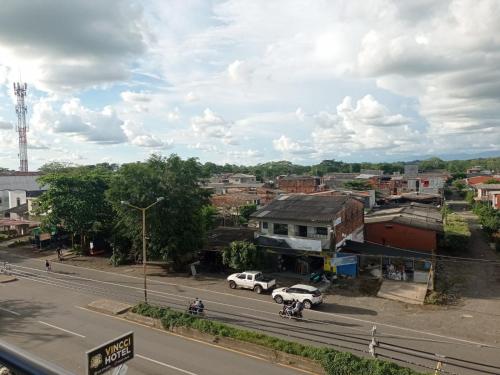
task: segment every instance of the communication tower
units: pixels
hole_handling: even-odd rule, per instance
[[[17,98],[16,111],[17,117],[18,119],[16,129],[19,135],[19,158],[20,162],[19,171],[24,172],[28,172],[28,165],[27,142],[27,138],[26,134],[29,129],[28,128],[26,123],[27,107],[25,103],[25,99],[27,90],[27,84],[23,83],[15,82],[13,86],[14,86],[14,92]]]

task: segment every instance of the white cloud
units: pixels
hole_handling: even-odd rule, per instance
[[[144,129],[142,125],[131,121],[126,121],[122,127],[130,143],[137,146],[147,148],[168,149],[172,147],[172,141],[164,141],[151,134],[148,134]]]
[[[217,114],[207,107],[204,111],[202,116],[196,116],[191,119],[191,126],[194,132],[198,134],[213,138],[222,138],[226,137],[230,135],[229,130],[231,125],[225,120]]]
[[[34,130],[45,130],[54,133],[63,133],[75,138],[80,141],[101,144],[114,144],[126,142],[127,138],[124,133],[121,127],[123,122],[117,115],[113,108],[109,106],[104,107],[102,111],[94,111],[82,106],[78,98],[72,98],[61,105],[60,110],[56,111],[48,100],[42,100],[38,103],[34,105],[31,120]]]
[[[307,145],[303,142],[294,141],[283,134],[279,139],[272,140],[274,149],[281,152],[285,154],[293,154],[297,155],[304,154],[310,154],[314,151],[311,146]]]
[[[190,103],[195,102],[200,100],[199,96],[196,93],[192,92],[188,92],[190,93],[186,94],[185,98],[184,98],[186,102]]]
[[[404,151],[414,151],[415,147],[426,141],[425,136],[420,134],[418,130],[412,127],[412,121],[400,114],[391,114],[389,110],[370,95],[366,95],[353,105],[352,97],[345,97],[342,102],[337,106],[336,113],[330,113],[324,110],[314,116],[318,126],[313,132],[312,136],[316,151],[321,155],[338,152],[348,155],[358,151],[375,150],[383,150],[389,154]]]
[[[120,94],[120,95],[122,99],[126,102],[131,103],[146,103],[151,102],[152,98],[151,94],[146,92],[139,92],[125,91]]]
[[[169,121],[174,122],[174,121],[178,121],[181,117],[180,111],[178,107],[175,107],[175,108],[167,113],[167,117]]]

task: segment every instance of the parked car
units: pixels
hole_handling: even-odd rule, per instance
[[[238,287],[247,289],[251,289],[259,294],[264,291],[268,291],[273,289],[276,285],[276,279],[267,278],[259,271],[244,271],[246,272],[232,274],[227,277],[230,289],[234,289]]]
[[[316,287],[303,284],[297,284],[290,287],[282,288],[275,289],[272,293],[272,297],[276,302],[280,304],[288,301],[297,300],[301,301],[304,305],[304,308],[309,309],[316,305],[323,303],[323,298],[321,293]]]

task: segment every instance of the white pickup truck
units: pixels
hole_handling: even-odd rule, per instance
[[[261,271],[244,271],[246,272],[232,274],[227,277],[230,289],[234,289],[238,287],[247,289],[251,289],[259,294],[265,291],[269,291],[273,289],[276,285],[276,279],[265,278]]]

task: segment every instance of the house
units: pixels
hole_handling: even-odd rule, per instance
[[[472,187],[475,185],[479,184],[483,184],[489,181],[495,181],[499,183],[500,183],[500,176],[484,175],[480,175],[482,176],[474,176],[466,178],[465,181],[467,185]]]
[[[247,174],[237,173],[239,174],[234,174],[229,176],[228,178],[228,182],[232,184],[241,184],[252,183],[256,183],[256,176]]]
[[[325,260],[330,255],[348,239],[363,241],[363,228],[364,210],[362,202],[352,197],[345,195],[324,196],[306,195],[282,195],[266,206],[260,209],[251,215],[251,219],[258,221],[259,229],[256,235],[256,244],[261,247],[277,254],[280,269],[294,270],[301,273],[307,273],[312,270],[323,269]]]
[[[289,176],[279,177],[277,181],[278,183],[278,188],[286,193],[300,193],[307,194],[323,190],[321,178],[317,177],[307,176],[297,176],[291,175]]]
[[[474,187],[476,190],[476,197],[474,198],[476,201],[489,202],[493,208],[498,209],[500,202],[500,183],[495,184],[475,184]]]
[[[31,174],[12,174],[8,175],[0,175],[0,212],[28,203],[29,200],[33,201],[36,197],[42,193],[44,189],[37,182],[39,175]]]
[[[415,250],[432,253],[436,252],[438,245],[439,236],[443,233],[443,225],[441,212],[438,208],[430,205],[412,203],[410,205],[388,209],[377,210],[365,217],[365,231],[364,236],[366,242],[410,250]]]
[[[315,193],[311,193],[310,195],[321,196],[347,195],[354,197],[363,202],[365,209],[370,209],[374,207],[376,203],[376,199],[375,190],[358,190],[338,189],[333,190],[328,190],[320,192]]]

